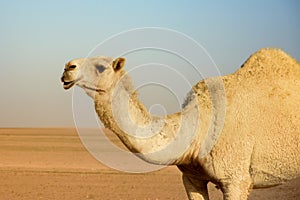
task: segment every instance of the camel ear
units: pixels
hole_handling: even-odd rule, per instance
[[[115,72],[119,71],[125,64],[126,59],[121,57],[120,58],[116,58],[113,62],[112,66]]]

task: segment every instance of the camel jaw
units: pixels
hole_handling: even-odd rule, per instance
[[[77,81],[72,81],[68,82],[63,82],[63,87],[66,91],[67,90],[74,86],[76,82]]]
[[[76,84],[82,79],[80,78],[76,79],[72,81],[68,81],[64,80],[64,78],[61,79],[63,83],[63,88],[66,90],[70,89],[72,87]]]

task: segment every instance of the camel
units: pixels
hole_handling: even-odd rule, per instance
[[[113,58],[102,56],[90,58],[74,59],[66,64],[63,75],[61,79],[64,89],[68,89],[75,85],[83,88],[90,97],[94,99],[95,109],[104,126],[116,134],[129,150],[145,161],[160,165],[176,165],[182,172],[182,179],[189,199],[209,200],[207,185],[210,181],[222,190],[224,200],[246,200],[252,189],[269,187],[281,184],[300,175],[300,64],[280,49],[264,48],[251,55],[248,59],[235,73],[219,77],[214,77],[199,81],[188,94],[186,101],[180,112],[163,116],[152,116],[139,100],[131,79],[124,70],[125,58]],[[224,97],[226,101],[220,101]]]

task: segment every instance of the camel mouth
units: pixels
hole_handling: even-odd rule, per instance
[[[72,81],[65,81],[64,78],[62,78],[63,86],[64,89],[66,90],[71,88],[72,87],[82,79],[82,77],[81,77],[79,78],[78,78]]]
[[[64,80],[63,84],[63,88],[67,90],[68,89],[69,89],[73,86],[75,86],[73,85],[77,82],[75,81],[65,82]]]

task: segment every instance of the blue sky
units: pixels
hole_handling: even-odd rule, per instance
[[[232,73],[255,51],[263,47],[280,47],[299,61],[300,57],[300,22],[300,4],[298,0],[234,1],[157,1],[143,1],[139,0],[125,1],[24,1],[0,1],[0,65],[1,69],[0,78],[1,82],[0,127],[69,126],[74,126],[72,112],[72,92],[65,92],[62,88],[59,80],[65,62],[73,58],[84,57],[99,43],[111,36],[125,30],[143,27],[160,27],[172,29],[188,35],[193,38],[207,50],[217,65],[222,74]]]

